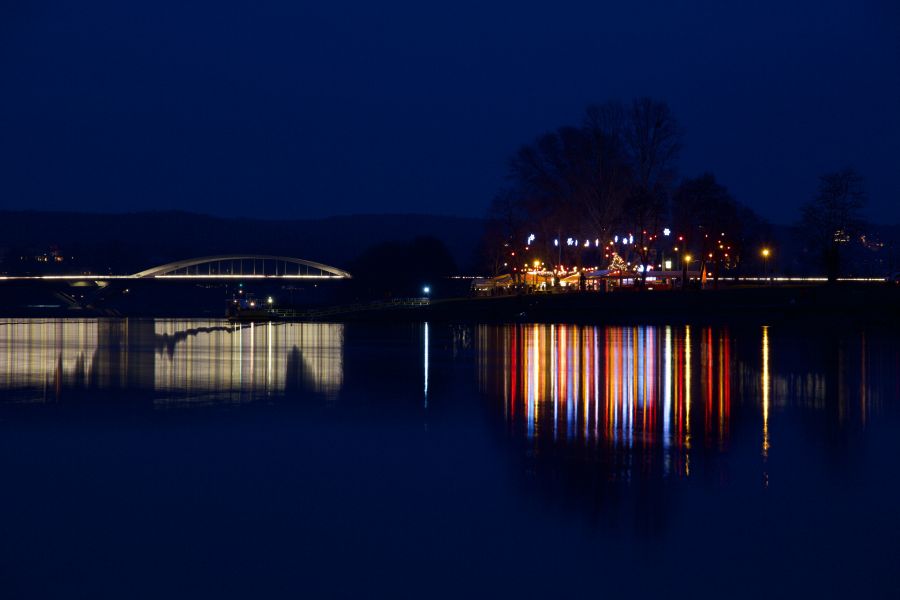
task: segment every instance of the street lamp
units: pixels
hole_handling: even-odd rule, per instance
[[[770,249],[766,247],[762,249],[761,254],[764,260],[764,275],[767,282],[768,280],[768,269],[767,265],[770,254]]]
[[[687,285],[688,269],[689,264],[692,258],[690,254],[683,254],[682,281],[682,289],[686,289]]]

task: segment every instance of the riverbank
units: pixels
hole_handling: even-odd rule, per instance
[[[541,293],[491,297],[466,297],[425,300],[421,299],[320,305],[310,310],[278,310],[269,315],[257,312],[242,321],[385,322],[408,321],[485,322],[643,323],[772,323],[782,321],[822,322],[831,325],[845,322],[900,323],[900,286],[889,284],[859,283],[842,283],[835,285],[817,284],[795,285],[748,286],[701,290],[640,291]],[[0,318],[192,318],[225,319],[225,311],[214,307],[215,301],[196,305],[206,309],[170,311],[160,304],[154,310],[120,311],[87,308],[37,307],[0,310]]]
[[[385,310],[360,311],[334,316],[339,321],[372,320],[411,320],[490,322],[565,322],[610,323],[736,322],[741,321],[766,322],[806,320],[900,323],[900,287],[894,285],[862,284],[820,285],[727,288],[714,290],[670,291],[621,291],[609,293],[590,292],[555,294],[529,294],[514,296],[465,298],[436,300],[425,306]]]

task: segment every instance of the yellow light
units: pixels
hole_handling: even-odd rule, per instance
[[[540,261],[539,260],[535,260],[533,264],[533,265],[536,270],[540,265]]]
[[[685,255],[684,256],[684,261],[686,262],[690,262],[692,258],[691,255],[687,254]]]
[[[770,249],[768,248],[763,248],[761,252],[762,256],[764,257],[768,257],[770,254]]]

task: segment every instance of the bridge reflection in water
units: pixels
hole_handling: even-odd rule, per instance
[[[802,370],[810,348],[784,347],[782,370],[774,370],[775,344],[769,327],[745,329],[736,337],[726,328],[683,326],[602,327],[554,325],[480,326],[477,331],[479,383],[480,391],[502,403],[503,415],[513,434],[527,440],[537,453],[577,447],[599,460],[612,461],[610,477],[633,475],[631,467],[690,477],[692,456],[700,452],[707,455],[727,450],[737,418],[742,426],[756,428],[762,461],[777,444],[770,439],[771,420],[790,403],[793,410],[823,410],[839,427],[853,423],[864,427],[869,414],[881,406],[880,394],[870,389],[866,379],[867,368],[885,370],[887,365],[870,364],[865,336],[850,342],[844,340],[823,344],[822,354],[835,355],[840,376]]]
[[[155,401],[184,400],[241,401],[303,389],[330,396],[337,395],[343,384],[343,326],[339,324],[260,324],[239,326],[216,321],[129,320],[5,320],[0,322],[0,390],[17,400],[51,400],[94,390],[121,389],[151,393]]]

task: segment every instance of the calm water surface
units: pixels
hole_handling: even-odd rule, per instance
[[[659,326],[266,324],[238,327],[222,322],[126,320],[0,320],[0,596],[5,597],[102,597],[541,596],[635,594],[702,597],[803,596],[900,597],[900,340],[897,331],[845,328]]]

